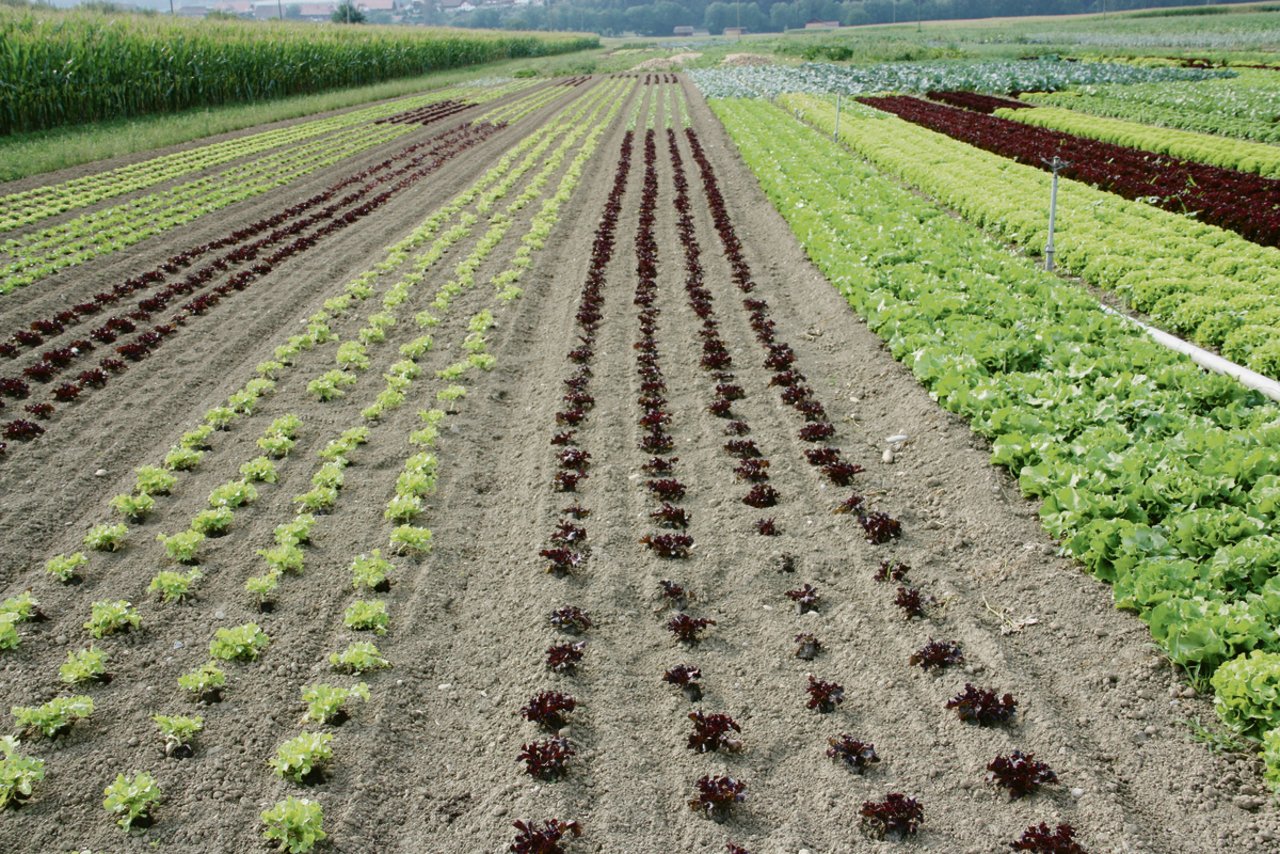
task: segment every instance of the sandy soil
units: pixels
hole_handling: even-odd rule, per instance
[[[360,386],[341,402],[315,404],[305,382],[332,363],[332,346],[306,354],[260,412],[217,438],[205,464],[164,501],[120,555],[96,556],[84,584],[57,587],[38,569],[50,554],[75,548],[84,529],[111,516],[106,501],[130,486],[133,467],[153,460],[248,375],[277,339],[546,117],[551,107],[456,159],[361,225],[293,261],[183,331],[184,341],[59,416],[60,427],[0,466],[4,594],[32,586],[50,620],[24,626],[22,647],[0,657],[6,699],[26,705],[65,692],[55,674],[68,649],[83,648],[89,602],[132,598],[144,618],[144,631],[99,642],[111,655],[112,683],[88,689],[99,706],[91,720],[56,742],[25,746],[48,762],[48,776],[30,802],[0,822],[0,849],[38,851],[261,851],[259,811],[289,793],[317,798],[326,808],[327,851],[496,853],[507,849],[514,819],[580,821],[585,835],[568,852],[722,852],[728,839],[756,853],[899,850],[866,838],[858,828],[858,807],[891,791],[917,796],[926,810],[912,850],[953,853],[1002,851],[1031,822],[1071,822],[1090,852],[1260,852],[1280,839],[1280,821],[1262,796],[1255,762],[1190,743],[1186,721],[1213,715],[1208,701],[1189,695],[1135,618],[1115,611],[1106,588],[1054,553],[1033,507],[987,462],[988,451],[958,420],[941,411],[809,264],[710,113],[686,83],[693,123],[727,201],[755,286],[838,430],[831,443],[866,468],[853,487],[903,522],[901,540],[869,546],[854,519],[831,512],[850,490],[833,488],[805,461],[802,422],[771,386],[762,351],[732,281],[689,142],[677,133],[706,287],[744,392],[734,408],[769,461],[781,502],[763,514],[738,501],[745,489],[722,448],[724,422],[707,411],[715,385],[699,367],[699,324],[684,296],[683,251],[666,132],[658,130],[656,172],[657,332],[693,557],[661,561],[638,542],[655,531],[638,447],[636,243],[644,171],[644,124],[637,131],[597,335],[590,386],[597,401],[577,434],[592,474],[575,497],[553,491],[557,450],[550,445],[577,332],[575,312],[624,137],[626,120],[615,121],[522,284],[525,296],[495,311],[491,342],[499,367],[476,379],[436,449],[442,463],[425,523],[433,529],[435,548],[421,561],[398,559],[395,583],[383,597],[392,615],[391,633],[377,641],[395,667],[367,676],[373,699],[334,732],[335,759],[326,781],[307,787],[279,781],[265,764],[277,745],[299,731],[300,686],[331,677],[324,659],[354,637],[342,625],[352,556],[385,544],[383,514],[416,425],[439,383],[426,378],[353,457],[341,502],[323,519],[301,576],[283,582],[278,607],[258,614],[241,590],[244,577],[262,570],[257,551],[306,488],[323,441],[351,424],[398,347],[418,333],[408,321],[476,239],[456,244],[394,327]],[[191,603],[163,606],[144,594],[162,559],[156,532],[174,532],[256,451],[253,442],[272,417],[294,411],[304,419],[298,449],[280,465],[281,481],[237,515],[232,534],[207,544],[205,577]],[[230,667],[225,701],[198,710],[206,717],[196,756],[163,758],[148,716],[193,710],[173,679],[202,661],[213,629],[257,620],[274,640],[260,662]],[[552,687],[578,699],[565,732],[579,751],[563,781],[536,782],[522,773],[516,753],[538,734],[517,714],[534,692]],[[125,837],[100,808],[102,787],[121,771],[154,771],[166,796],[153,827]],[[1020,748],[1048,761],[1062,782],[1012,803],[984,782],[985,766],[996,755]],[[539,552],[574,497],[591,511],[583,570],[564,579],[546,573]],[[968,682],[1014,693],[1020,712],[1012,726],[981,728],[958,721],[943,705]],[[573,603],[588,611],[587,653],[576,675],[550,674],[544,650],[563,639],[546,621],[551,608]],[[202,223],[94,268],[95,283],[60,280],[70,300],[218,230]],[[684,648],[665,629],[657,581],[672,578],[698,594],[689,612],[718,620],[697,646]],[[696,754],[685,747],[693,708],[730,713],[743,726],[740,754]],[[467,317],[493,302],[485,287],[465,292],[434,334],[438,348],[422,360],[424,378],[456,359]],[[747,781],[748,800],[718,824],[688,810],[694,780],[727,773]],[[911,564],[911,579],[937,600],[924,619],[904,621],[889,586],[871,579],[883,559]],[[860,776],[824,756],[828,737],[849,733],[873,742],[883,761]],[[968,664],[930,676],[906,658],[930,637],[961,643]],[[806,673],[843,684],[847,701],[826,715],[805,709]],[[696,706],[660,679],[679,662],[699,665],[706,694]],[[506,266],[534,210],[524,210],[507,240],[476,274],[480,283]],[[54,300],[55,287],[0,303],[0,327]],[[810,582],[822,592],[818,612],[800,616],[784,592]],[[792,636],[808,630],[827,650],[811,663],[794,658]],[[782,533],[762,538],[752,528],[759,516],[775,516]],[[909,436],[891,463],[883,461],[886,436]],[[357,317],[334,330],[345,339],[358,327]]]

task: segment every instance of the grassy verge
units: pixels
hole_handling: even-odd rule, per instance
[[[567,55],[511,60],[348,89],[250,104],[187,111],[182,113],[91,124],[0,138],[0,182],[15,180],[99,160],[162,148],[250,127],[361,105],[379,100],[457,84],[472,79],[511,75],[532,70],[545,77],[594,71],[602,50],[592,50]]]

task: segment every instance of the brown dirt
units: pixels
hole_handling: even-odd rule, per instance
[[[321,521],[303,577],[286,579],[274,613],[256,614],[240,587],[314,469],[313,451],[352,422],[400,343],[417,334],[409,320],[472,244],[464,240],[427,276],[358,389],[336,404],[315,404],[305,382],[333,362],[331,346],[308,353],[255,415],[229,431],[119,556],[96,556],[85,584],[69,589],[46,582],[38,568],[51,553],[73,549],[86,526],[110,517],[105,501],[245,378],[294,324],[518,140],[521,128],[478,147],[365,222],[217,308],[185,340],[61,416],[60,430],[0,466],[4,592],[33,586],[51,620],[23,627],[23,647],[0,657],[0,683],[13,704],[64,694],[55,674],[67,651],[88,642],[80,625],[94,599],[131,597],[144,615],[144,632],[106,641],[116,680],[91,690],[99,710],[61,743],[24,745],[48,762],[48,776],[29,803],[0,823],[0,849],[44,852],[86,847],[116,851],[261,851],[258,812],[286,794],[309,794],[326,806],[327,850],[349,852],[500,852],[510,843],[512,819],[576,818],[586,831],[569,852],[720,852],[729,838],[755,852],[898,850],[859,834],[859,804],[898,790],[921,798],[927,819],[913,851],[995,852],[1033,821],[1070,821],[1090,851],[1240,852],[1264,850],[1280,833],[1274,807],[1251,813],[1233,804],[1260,794],[1255,762],[1188,743],[1186,719],[1213,715],[1206,700],[1188,697],[1138,620],[1112,609],[1107,589],[1058,556],[1014,484],[987,463],[988,449],[926,395],[809,263],[694,90],[685,83],[697,132],[713,163],[761,296],[839,430],[834,443],[867,468],[856,488],[904,522],[904,538],[890,546],[868,546],[854,520],[829,512],[842,496],[805,463],[796,414],[779,402],[723,258],[688,143],[680,142],[708,287],[746,399],[735,404],[770,461],[781,537],[759,538],[732,471],[699,358],[698,322],[686,305],[666,139],[658,137],[659,343],[696,549],[690,561],[658,561],[637,540],[652,531],[637,447],[635,253],[645,131],[639,130],[598,332],[592,388],[598,401],[578,436],[595,461],[581,494],[592,553],[583,572],[566,580],[547,575],[538,554],[570,496],[552,492],[554,431],[582,283],[624,132],[623,118],[609,131],[547,243],[490,337],[499,368],[478,378],[439,442],[440,484],[426,518],[436,549],[421,562],[402,560],[388,595],[393,630],[377,642],[395,668],[366,676],[374,697],[337,730],[331,778],[308,789],[278,781],[264,763],[299,727],[299,687],[331,676],[323,659],[352,638],[341,626],[352,555],[385,545],[382,509],[406,456],[417,407],[433,405],[431,373],[456,359],[467,317],[490,301],[485,277],[505,267],[513,248],[499,248],[433,335],[438,343],[408,404],[379,424],[353,459],[337,512]],[[163,607],[143,594],[162,557],[154,534],[178,530],[245,458],[268,420],[287,411],[303,417],[301,441],[273,487],[202,555],[206,577],[191,605]],[[195,758],[163,759],[148,715],[192,711],[173,679],[201,661],[214,628],[257,620],[274,640],[259,664],[232,666],[226,701],[202,710],[207,724]],[[532,693],[556,686],[580,700],[568,730],[580,753],[565,781],[538,784],[521,773],[515,755],[536,733],[516,712]],[[729,757],[686,750],[688,701],[660,680],[663,669],[687,661],[702,667],[706,694],[698,708],[731,713],[743,726],[744,752]],[[152,769],[167,796],[154,827],[126,838],[101,810],[101,789],[118,771]],[[1011,804],[984,784],[985,763],[1013,747],[1036,753],[1056,769],[1062,785]],[[545,615],[566,602],[583,606],[596,620],[579,674],[555,677],[542,667],[543,650],[558,639]],[[993,730],[963,725],[942,707],[968,680],[1016,694],[1018,723]],[[698,593],[693,611],[719,621],[697,647],[680,649],[664,629],[655,588],[659,579],[674,578]],[[747,780],[750,797],[724,825],[705,820],[685,807],[695,778],[725,772]],[[913,579],[940,602],[925,621],[904,621],[871,573],[886,557],[910,563]],[[884,761],[859,777],[823,757],[827,738],[846,731],[873,741]],[[930,677],[905,661],[929,637],[960,641],[970,661],[965,670]],[[848,700],[830,716],[803,708],[808,671],[844,684]],[[174,237],[115,260],[104,278],[148,266],[177,248]],[[819,613],[800,617],[782,593],[807,581],[823,592]],[[812,663],[793,658],[791,637],[813,630],[828,650]],[[909,434],[892,465],[880,461],[887,435]],[[1004,635],[999,614],[1039,621]],[[783,553],[796,557],[795,573],[778,573]],[[334,329],[345,339],[359,326],[354,317]]]

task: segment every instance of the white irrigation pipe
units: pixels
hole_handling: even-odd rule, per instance
[[[1256,372],[1246,368],[1143,322],[1110,308],[1102,304],[1103,311],[1117,316],[1139,327],[1158,343],[1167,348],[1187,356],[1198,365],[1211,371],[1232,377],[1247,387],[1257,391],[1275,401],[1280,402],[1280,383]]]

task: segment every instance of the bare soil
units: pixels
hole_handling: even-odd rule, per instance
[[[926,820],[910,851],[1000,852],[1031,823],[1072,823],[1089,852],[1257,852],[1277,844],[1280,820],[1262,792],[1255,761],[1191,742],[1187,720],[1212,718],[1211,703],[1187,690],[1137,619],[1113,609],[1107,588],[1058,555],[1012,481],[988,463],[989,448],[931,400],[810,264],[695,90],[683,81],[695,129],[715,170],[760,296],[838,429],[832,443],[867,470],[852,487],[903,522],[901,540],[870,546],[854,518],[831,511],[846,496],[806,463],[798,415],[779,400],[721,250],[688,141],[678,132],[707,286],[745,398],[734,405],[767,458],[781,502],[763,513],[744,506],[720,420],[706,411],[714,385],[698,366],[700,322],[687,305],[666,131],[657,130],[658,338],[695,550],[689,560],[661,561],[638,541],[654,531],[638,445],[636,255],[645,127],[638,127],[592,366],[595,404],[577,438],[595,461],[578,495],[554,492],[556,425],[580,292],[624,137],[627,112],[611,127],[512,305],[495,308],[494,371],[475,377],[437,447],[441,479],[426,516],[435,550],[422,560],[400,559],[388,594],[392,631],[376,641],[394,668],[365,676],[373,696],[334,732],[335,759],[327,779],[308,788],[278,780],[265,763],[300,727],[299,688],[316,681],[353,682],[330,672],[325,658],[355,637],[342,626],[352,556],[387,544],[382,510],[411,447],[405,440],[440,384],[426,378],[353,456],[338,508],[319,522],[302,577],[285,579],[276,609],[259,614],[240,588],[315,469],[314,451],[357,418],[399,345],[419,334],[410,320],[475,240],[453,247],[406,306],[359,388],[337,403],[316,404],[305,382],[332,365],[332,345],[307,353],[256,413],[216,439],[214,448],[117,555],[95,555],[83,585],[57,586],[40,569],[49,555],[74,550],[87,526],[113,518],[106,501],[245,379],[291,329],[518,140],[586,86],[472,150],[368,220],[282,268],[181,332],[185,339],[59,415],[58,429],[0,464],[0,576],[6,596],[32,587],[50,620],[22,626],[23,646],[0,657],[0,689],[11,704],[32,704],[66,692],[56,673],[68,650],[86,647],[89,602],[130,598],[143,616],[143,630],[97,642],[110,653],[113,682],[89,689],[98,710],[58,742],[24,741],[49,771],[32,800],[0,821],[0,850],[263,851],[258,812],[288,794],[311,796],[325,805],[326,851],[501,853],[511,843],[513,819],[577,819],[585,831],[568,852],[721,852],[729,839],[756,853],[900,850],[859,830],[860,804],[900,791],[922,802]],[[254,507],[237,513],[232,534],[206,544],[196,599],[184,606],[160,605],[144,589],[165,558],[154,536],[182,529],[214,486],[233,477],[269,420],[288,411],[303,418],[299,444]],[[0,328],[82,295],[256,215],[259,200],[0,301]],[[539,733],[517,714],[531,694],[552,687],[578,699],[565,731],[579,751],[565,779],[546,783],[526,777],[515,755]],[[273,640],[259,663],[230,666],[224,702],[197,708],[176,689],[176,676],[202,663],[215,628],[257,621]],[[509,261],[533,211],[528,209],[433,335],[438,347],[421,361],[424,378],[458,358],[468,316],[493,303],[486,281]],[[101,809],[101,791],[119,772],[152,770],[166,795],[152,827],[125,836]],[[987,762],[1018,748],[1051,764],[1061,784],[1014,802],[985,783]],[[588,506],[589,560],[578,574],[556,578],[539,556],[567,503]],[[546,646],[565,639],[546,620],[562,604],[582,606],[595,621],[577,674],[553,675],[542,664]],[[987,729],[963,723],[943,707],[968,682],[1013,693],[1019,704],[1014,724]],[[717,620],[699,645],[680,647],[665,629],[658,580],[672,578],[697,593],[689,612]],[[742,753],[697,754],[685,748],[691,710],[729,712],[742,726]],[[747,781],[748,798],[721,824],[688,809],[695,779],[725,773]],[[203,713],[206,725],[192,759],[163,757],[150,714]],[[910,564],[910,579],[936,600],[924,619],[905,620],[893,605],[894,587],[871,579],[883,559]],[[845,732],[873,742],[883,761],[859,776],[826,758],[827,739]],[[968,664],[930,676],[906,661],[929,638],[960,642]],[[830,715],[805,708],[806,673],[843,684],[847,700]],[[705,697],[695,706],[660,677],[679,662],[702,668]],[[822,592],[819,610],[801,617],[784,593],[809,582]],[[795,658],[793,636],[813,631],[826,649],[811,663]],[[782,535],[762,538],[752,524],[773,515]],[[344,341],[359,327],[354,316],[334,329]],[[886,463],[886,437],[909,436]],[[283,202],[315,190],[289,187]]]

